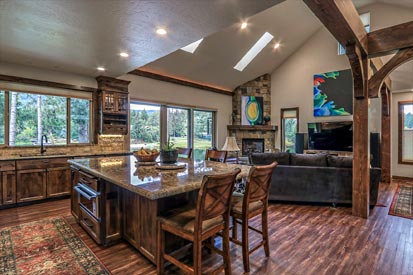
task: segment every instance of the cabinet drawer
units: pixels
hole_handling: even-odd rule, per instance
[[[11,171],[15,170],[15,161],[0,161],[0,172],[7,171]]]
[[[70,166],[68,162],[69,158],[53,158],[49,160],[49,164],[47,168],[53,168],[68,167]]]
[[[50,161],[50,159],[42,159],[40,160],[20,160],[16,161],[16,164],[17,170],[21,170],[40,169],[44,169],[48,168]]]
[[[80,224],[96,242],[96,243],[101,244],[101,225],[99,221],[98,221],[80,206],[79,219]]]
[[[98,189],[98,179],[95,177],[91,175],[81,171],[79,171],[79,182],[86,185],[92,189],[96,191],[100,191]]]

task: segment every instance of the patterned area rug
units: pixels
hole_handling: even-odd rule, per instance
[[[413,186],[403,185],[399,185],[393,199],[392,203],[390,207],[389,214],[390,215],[398,216],[406,218],[413,219]]]
[[[0,234],[0,274],[14,275],[17,274],[51,274],[55,275],[70,274],[74,274],[78,275],[83,274],[110,274],[96,257],[76,234],[67,222],[61,217],[52,218],[1,229]]]

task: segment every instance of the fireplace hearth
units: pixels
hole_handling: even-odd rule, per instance
[[[247,156],[251,153],[263,153],[264,151],[264,139],[250,138],[243,138],[242,141],[242,156]]]

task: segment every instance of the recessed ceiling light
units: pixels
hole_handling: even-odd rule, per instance
[[[167,33],[167,31],[166,30],[162,28],[158,28],[156,31],[157,34],[162,35],[166,35]]]
[[[103,67],[97,67],[97,70],[100,71],[104,71],[107,70]]]
[[[278,49],[280,47],[280,43],[276,43],[273,48],[276,49]]]
[[[190,53],[194,53],[200,44],[203,40],[203,38],[201,38],[201,39],[190,44],[180,49],[182,50]]]
[[[245,20],[243,23],[242,21],[241,28],[242,29],[243,29],[247,28],[248,24]]]
[[[262,51],[264,47],[268,45],[268,44],[274,37],[273,35],[267,32],[265,32],[261,37],[250,49],[233,68],[239,71],[243,71],[248,64]]]
[[[121,52],[119,55],[122,57],[129,57],[129,54],[125,52]]]

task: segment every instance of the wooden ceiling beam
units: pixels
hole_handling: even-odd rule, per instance
[[[351,0],[330,0],[326,1],[314,0],[303,0],[306,4],[336,39],[341,44],[344,46],[356,44],[365,56],[368,52],[367,33],[356,9]]]
[[[368,51],[369,57],[376,57],[391,54],[400,49],[408,48],[413,46],[413,21],[409,22],[390,27],[374,31],[368,34],[367,38],[368,42]]]
[[[189,80],[163,74],[155,72],[148,71],[140,69],[136,69],[132,71],[127,74],[132,74],[149,78],[176,84],[190,87],[213,92],[226,95],[231,96],[233,95],[233,91],[217,87],[203,83],[200,83]]]

